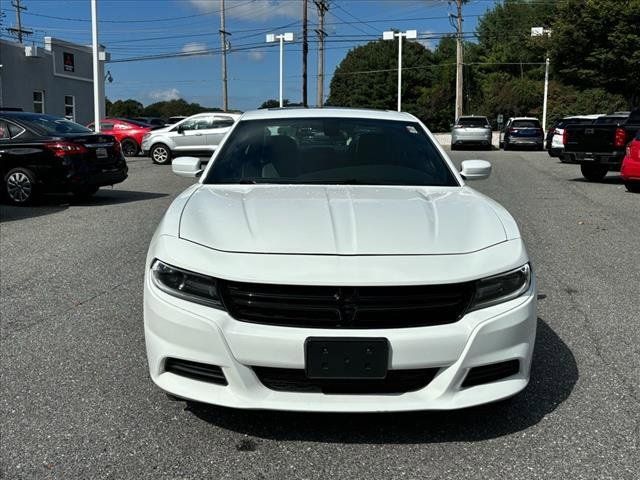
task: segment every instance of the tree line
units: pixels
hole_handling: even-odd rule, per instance
[[[542,116],[544,58],[550,57],[550,72],[548,118],[550,122],[569,114],[603,113],[629,109],[640,102],[640,0],[568,0],[561,2],[536,2],[505,0],[486,13],[479,21],[474,42],[464,41],[464,114],[487,115],[494,123],[499,113],[504,116],[527,115]],[[456,42],[453,35],[442,39],[433,51],[416,42],[406,42],[403,51],[403,109],[419,116],[432,130],[447,130],[454,119]],[[352,49],[338,66],[332,79],[328,104],[338,106],[395,109],[397,98],[397,42],[387,42],[380,40]],[[551,30],[551,35],[531,38],[531,30],[534,26]]]

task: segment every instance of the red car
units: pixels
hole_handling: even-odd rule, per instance
[[[125,156],[136,156],[140,151],[140,146],[142,142],[142,137],[147,133],[151,131],[153,127],[147,124],[133,120],[117,118],[104,118],[100,124],[100,132],[106,134],[115,136],[120,143],[123,152]],[[91,122],[87,127],[93,129],[95,123]]]
[[[627,189],[631,192],[640,193],[640,131],[631,143],[627,146],[626,153],[621,168],[621,175]]]

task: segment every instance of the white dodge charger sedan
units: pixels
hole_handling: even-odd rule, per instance
[[[243,114],[203,170],[198,158],[175,158],[173,172],[200,179],[175,199],[163,218],[151,242],[145,267],[144,324],[149,368],[152,380],[163,390],[181,398],[238,408],[354,412],[456,409],[507,398],[521,391],[528,383],[536,329],[536,285],[527,253],[515,221],[501,205],[467,186],[466,181],[488,177],[491,165],[481,160],[464,161],[460,173],[424,125],[412,115],[397,112],[326,108],[262,110]]]

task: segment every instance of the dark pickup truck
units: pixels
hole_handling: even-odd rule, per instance
[[[612,116],[605,116],[598,118],[592,125],[567,125],[564,130],[563,138],[565,162],[579,164],[583,175],[587,180],[594,181],[602,180],[609,171],[619,171],[624,157],[627,144],[632,141],[637,132],[640,131],[640,109],[636,109],[626,118],[616,118]],[[616,122],[608,122],[608,118],[612,118]]]

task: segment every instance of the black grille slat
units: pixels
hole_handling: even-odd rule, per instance
[[[510,360],[508,361],[471,368],[467,374],[462,384],[463,389],[464,388],[489,383],[504,379],[510,377],[519,373],[520,368],[520,364],[519,360]]]
[[[224,304],[231,316],[241,321],[272,325],[313,328],[401,328],[449,324],[458,321],[463,315],[473,296],[473,282],[455,284],[435,285],[378,287],[340,287],[261,284],[235,282],[220,280],[219,285]]]
[[[287,392],[338,394],[399,394],[419,390],[426,387],[433,379],[438,372],[439,368],[430,368],[406,370],[388,370],[386,379],[334,380],[320,380],[307,378],[303,369],[293,369],[262,367],[252,367],[258,378],[263,385],[271,390]]]
[[[165,371],[189,378],[193,379],[226,386],[228,383],[224,374],[219,366],[199,363],[180,359],[168,358],[165,363]]]

